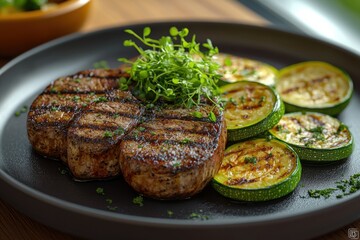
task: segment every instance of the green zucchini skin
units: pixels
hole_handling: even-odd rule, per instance
[[[291,147],[285,143],[281,141],[274,139],[271,140],[267,139],[262,139],[265,141],[276,141],[282,144],[286,148],[292,152],[296,158],[296,166],[293,172],[284,180],[275,184],[270,186],[252,189],[253,188],[235,188],[227,185],[218,181],[215,176],[212,181],[212,185],[215,190],[222,195],[227,198],[239,201],[250,202],[260,202],[272,200],[280,198],[285,196],[291,193],[295,190],[299,183],[301,179],[302,171],[302,166],[299,158],[295,151]],[[251,140],[255,140],[260,138],[255,138]]]
[[[228,129],[228,141],[231,142],[235,142],[250,138],[266,132],[269,128],[270,129],[275,126],[284,114],[285,112],[285,107],[283,102],[279,99],[281,101],[277,101],[271,114],[256,124],[245,127],[240,130],[236,130]]]
[[[325,62],[315,61],[310,61],[306,62],[302,62],[285,67],[279,71],[279,76],[276,82],[275,87],[283,101],[284,101],[286,113],[295,112],[317,112],[333,116],[336,116],[342,112],[348,105],[353,95],[353,83],[351,78],[345,71]],[[340,91],[340,89],[345,89],[348,91],[344,92]]]
[[[251,84],[255,84],[266,87],[273,95],[275,99],[274,105],[272,110],[269,114],[259,121],[251,125],[246,126],[236,129],[227,128],[227,142],[235,142],[250,138],[266,132],[269,129],[276,125],[284,114],[285,112],[285,106],[278,93],[274,89],[270,87],[260,83],[256,83],[248,81],[243,81],[240,83],[235,83],[229,84],[221,88],[222,91],[224,91],[230,87],[235,86],[238,84],[245,84],[249,83]]]
[[[317,148],[307,147],[303,145],[295,144],[288,142],[277,135],[275,130],[276,126],[268,131],[271,137],[283,142],[291,146],[297,153],[302,162],[313,165],[319,165],[335,163],[339,161],[348,158],[352,154],[354,147],[354,139],[348,127],[340,121],[336,119],[340,124],[343,128],[349,135],[349,141],[344,145],[339,147],[331,148]],[[284,117],[300,115],[313,114],[321,116],[322,115],[326,116],[327,115],[322,113],[304,112],[297,112],[293,113],[289,113],[284,115]]]
[[[338,116],[349,104],[353,93],[351,93],[351,95],[344,101],[336,105],[337,106],[330,107],[324,108],[326,107],[320,108],[313,108],[301,107],[294,105],[290,103],[284,102],[285,108],[285,113],[300,112],[316,112],[326,114],[332,116]]]

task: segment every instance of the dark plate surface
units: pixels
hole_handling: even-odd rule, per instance
[[[230,237],[256,238],[302,239],[316,236],[328,232],[360,218],[360,192],[340,199],[333,197],[325,200],[319,199],[303,198],[309,189],[318,189],[334,187],[335,182],[360,172],[360,149],[356,146],[353,155],[345,161],[334,165],[317,167],[304,166],[302,179],[298,188],[290,195],[278,200],[262,203],[237,203],[224,198],[218,194],[209,186],[202,192],[191,199],[180,201],[157,201],[145,198],[142,206],[135,205],[132,199],[138,195],[120,178],[108,181],[76,182],[67,174],[62,174],[65,168],[61,163],[43,158],[33,152],[27,139],[26,126],[26,113],[17,117],[13,114],[25,105],[29,106],[42,89],[57,77],[74,73],[83,69],[92,68],[94,63],[100,60],[107,60],[112,68],[118,66],[117,58],[134,56],[135,52],[128,48],[123,47],[122,42],[130,37],[122,32],[126,28],[114,28],[81,35],[74,35],[51,42],[30,51],[17,58],[0,70],[0,196],[22,212],[43,223],[69,233],[87,238],[156,239],[184,239],[188,238],[215,239]],[[310,38],[274,29],[226,23],[204,22],[178,22],[176,23],[158,23],[129,26],[137,32],[141,32],[144,26],[152,25],[153,36],[166,35],[170,26],[188,27],[191,33],[196,33],[198,40],[203,41],[208,37],[219,47],[221,52],[227,52],[264,61],[279,68],[298,62],[308,60],[326,61],[345,69],[354,80],[355,86],[354,96],[349,107],[338,117],[349,126],[357,143],[360,136],[360,129],[356,127],[360,118],[359,103],[360,57],[335,46]],[[105,197],[95,192],[99,187],[104,189]],[[201,218],[191,219],[193,215]]]

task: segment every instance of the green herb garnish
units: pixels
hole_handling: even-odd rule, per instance
[[[75,95],[72,100],[74,100],[72,101],[76,103],[81,99],[80,96],[76,95]]]
[[[205,97],[219,107],[216,99],[220,94],[217,83],[221,76],[217,72],[219,65],[212,60],[212,56],[218,53],[218,48],[213,46],[210,40],[202,44],[196,42],[196,37],[194,34],[188,41],[189,30],[186,28],[179,30],[175,27],[171,27],[169,32],[171,36],[164,36],[159,39],[154,39],[149,37],[151,30],[149,27],[144,27],[142,36],[129,29],[124,31],[133,36],[149,49],[145,50],[132,40],[124,40],[124,46],[129,47],[133,47],[139,52],[140,57],[133,61],[123,58],[118,60],[131,65],[129,81],[121,81],[123,89],[128,84],[134,82],[134,92],[140,99],[154,102],[158,100],[164,100],[189,108],[200,104],[201,99]]]
[[[246,101],[246,97],[245,96],[241,96],[240,99],[240,101],[243,105]]]
[[[93,102],[97,103],[102,102],[107,102],[108,100],[105,96],[101,96],[99,97],[94,99]]]
[[[100,187],[99,186],[96,190],[96,193],[100,195],[105,195],[104,189]]]
[[[342,131],[346,129],[346,126],[344,124],[340,124],[337,130],[336,134],[340,134]]]
[[[113,132],[109,131],[105,131],[104,133],[104,137],[109,138],[113,137]]]
[[[120,90],[124,91],[128,90],[129,80],[127,78],[123,77],[121,77],[118,81],[119,86]]]
[[[202,118],[203,116],[201,112],[195,111],[191,114],[195,117],[198,118]]]
[[[265,102],[266,100],[266,96],[261,96],[260,101],[259,99],[259,104],[261,104]]]
[[[224,60],[224,65],[229,67],[232,66],[232,61],[230,57],[226,57]]]
[[[138,127],[138,130],[141,132],[143,132],[147,129],[144,127]]]
[[[58,169],[60,174],[62,175],[66,175],[69,174],[69,170],[65,168],[61,168],[59,167]]]
[[[115,135],[120,135],[124,133],[125,132],[124,128],[120,127],[113,132]]]
[[[208,116],[209,120],[212,122],[216,122],[217,120],[216,116],[215,116],[214,112],[211,111]]]
[[[185,138],[182,140],[181,141],[182,144],[186,144],[190,142],[190,139],[189,138]]]
[[[53,111],[59,111],[60,109],[60,107],[52,106],[50,110]]]
[[[140,196],[134,197],[132,203],[133,201],[133,204],[140,206],[140,207],[144,205],[143,200],[144,200],[142,196],[138,195]]]
[[[107,209],[111,211],[115,211],[119,208],[116,206],[112,206],[108,205],[107,208]]]
[[[332,193],[336,191],[338,189],[334,188],[326,188],[328,189],[314,190],[310,190],[308,191],[308,195],[312,198],[317,198],[324,197],[326,199],[330,197]]]
[[[324,127],[322,126],[319,126],[312,128],[308,130],[309,132],[322,134],[324,129]]]
[[[257,158],[253,156],[251,157],[245,157],[245,163],[249,163],[256,164],[257,162]]]
[[[360,173],[359,173],[352,175],[349,179],[345,179],[337,182],[335,182],[336,186],[331,188],[316,190],[308,190],[308,196],[312,198],[320,198],[322,197],[326,199],[330,197],[332,194],[336,194],[336,198],[341,198],[348,195],[352,194],[360,190]]]
[[[22,113],[26,113],[28,109],[28,108],[25,104],[20,110],[15,112],[15,116],[17,117],[21,115]]]
[[[195,219],[204,220],[208,220],[210,219],[209,216],[198,213],[191,213],[189,216],[190,219]]]
[[[170,217],[172,217],[174,213],[172,212],[174,211],[168,210],[167,211],[167,215]]]
[[[238,104],[233,98],[231,98],[227,100],[227,102],[235,106],[239,105]]]

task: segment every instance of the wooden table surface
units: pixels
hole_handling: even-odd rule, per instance
[[[81,30],[83,32],[90,31],[106,27],[125,25],[135,23],[154,21],[179,20],[207,20],[230,21],[258,25],[265,25],[269,24],[268,22],[235,0],[194,0],[192,1],[184,0],[94,0],[89,17],[87,21]],[[23,240],[34,239],[61,240],[80,239],[52,229],[34,221],[15,210],[7,203],[0,200],[0,240]],[[351,224],[317,239],[321,240],[328,239],[334,240],[343,239],[348,239],[348,228],[354,228],[360,231],[360,220]],[[3,65],[11,59],[0,59],[0,66]]]

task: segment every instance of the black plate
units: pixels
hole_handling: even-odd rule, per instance
[[[108,239],[112,238],[151,239],[219,239],[243,237],[247,239],[256,238],[302,239],[323,234],[360,218],[360,192],[340,199],[333,197],[326,200],[303,198],[309,189],[319,189],[333,187],[335,182],[360,172],[360,151],[358,146],[348,160],[334,165],[318,167],[304,166],[302,179],[298,188],[290,195],[278,200],[264,203],[237,203],[226,199],[216,193],[210,186],[192,199],[181,201],[156,201],[144,198],[144,206],[135,205],[131,200],[138,195],[120,178],[109,181],[99,181],[82,183],[73,181],[70,176],[61,174],[64,167],[58,162],[42,158],[34,153],[27,139],[26,126],[26,114],[17,117],[13,114],[24,105],[29,106],[34,98],[51,81],[57,77],[92,67],[95,62],[106,59],[112,67],[118,66],[117,57],[132,57],[136,52],[122,46],[123,40],[130,37],[123,32],[125,27],[102,30],[91,33],[71,36],[56,40],[25,53],[2,68],[0,74],[0,136],[0,197],[28,216],[54,228],[82,237]],[[170,26],[187,27],[195,34],[200,41],[210,38],[222,51],[253,58],[266,62],[280,68],[300,61],[311,60],[327,61],[344,69],[351,75],[355,83],[355,93],[349,107],[339,116],[350,128],[355,138],[355,143],[359,141],[360,131],[355,125],[360,120],[359,102],[360,57],[327,43],[306,37],[274,29],[227,23],[203,22],[180,22],[175,23],[151,23],[154,36],[166,35]],[[137,32],[141,32],[144,25],[128,26]],[[98,187],[104,188],[105,197],[96,193]],[[109,210],[108,205],[118,208]],[[106,199],[112,199],[112,204],[108,203]],[[191,219],[193,215],[201,218]]]

